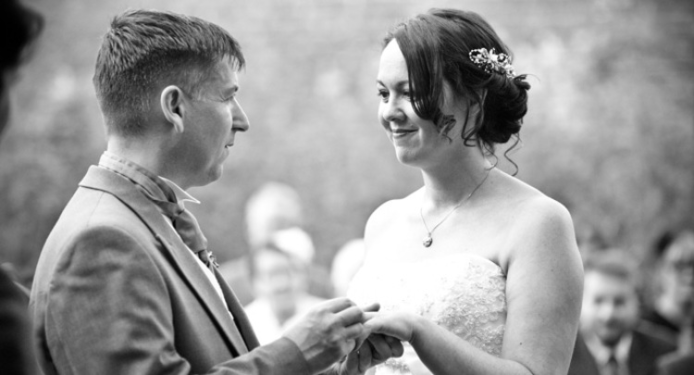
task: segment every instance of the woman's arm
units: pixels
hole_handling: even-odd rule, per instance
[[[521,214],[511,230],[508,242],[505,246],[509,251],[502,255],[507,271],[506,297],[508,310],[501,358],[495,357],[473,346],[452,333],[430,321],[418,316],[402,313],[387,315],[376,314],[367,324],[376,332],[392,335],[410,342],[424,364],[436,375],[460,374],[462,370],[467,374],[488,374],[501,375],[510,374],[537,375],[566,374],[569,364],[578,327],[582,289],[582,268],[575,240],[570,216],[563,206],[543,196],[526,203]]]

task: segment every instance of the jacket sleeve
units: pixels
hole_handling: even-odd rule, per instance
[[[56,265],[47,298],[44,334],[51,352],[53,363],[60,374],[101,374],[105,375],[158,374],[191,374],[191,364],[177,352],[174,341],[174,322],[169,293],[163,277],[142,243],[125,231],[112,227],[102,226],[87,228],[69,242]],[[308,365],[296,345],[288,339],[281,339],[243,355],[212,367],[205,374],[253,375],[258,374],[309,374]]]

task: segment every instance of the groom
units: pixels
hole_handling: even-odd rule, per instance
[[[247,317],[234,294],[220,276],[194,217],[184,208],[184,202],[196,201],[186,191],[189,187],[205,185],[218,179],[237,132],[245,132],[250,124],[237,99],[239,87],[237,72],[245,64],[238,42],[218,26],[193,17],[153,11],[129,11],[115,18],[104,38],[97,58],[94,84],[106,126],[108,145],[98,164],[90,168],[51,233],[41,253],[32,290],[31,303],[42,368],[46,374],[276,374],[357,373],[403,351],[400,343],[384,336],[371,335],[363,325],[364,311],[345,298],[327,301],[314,309],[278,340],[260,347]]]

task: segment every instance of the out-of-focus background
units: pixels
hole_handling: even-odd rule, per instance
[[[239,99],[251,121],[251,130],[238,136],[220,181],[191,191],[203,204],[192,208],[220,262],[239,259],[249,252],[244,207],[255,190],[270,180],[285,183],[297,191],[303,211],[302,227],[313,242],[313,264],[329,269],[336,251],[351,239],[361,237],[368,215],[386,200],[402,197],[422,185],[417,170],[400,165],[376,117],[378,102],[374,85],[383,35],[394,23],[433,7],[453,7],[477,11],[492,24],[514,53],[516,72],[530,75],[530,108],[521,133],[522,145],[509,155],[519,167],[517,176],[566,205],[573,216],[579,240],[584,247],[617,246],[643,259],[663,233],[694,225],[694,2],[688,0],[486,0],[482,1],[308,0],[109,0],[25,0],[46,17],[46,29],[13,94],[13,117],[0,151],[0,263],[11,262],[23,282],[29,287],[42,244],[89,165],[96,163],[105,146],[103,126],[91,82],[94,61],[101,37],[113,16],[129,8],[150,8],[191,14],[222,25],[241,42],[247,61]],[[516,169],[500,155],[500,168],[513,173]]]

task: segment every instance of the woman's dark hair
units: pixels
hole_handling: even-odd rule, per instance
[[[430,9],[427,13],[419,15],[398,25],[388,33],[384,41],[384,48],[395,38],[404,56],[408,69],[409,81],[414,111],[420,118],[432,120],[442,135],[446,135],[455,123],[451,116],[442,112],[444,100],[444,83],[449,84],[457,98],[464,98],[469,101],[467,105],[480,104],[478,119],[470,129],[467,120],[463,127],[462,137],[467,145],[477,145],[493,155],[496,144],[506,143],[513,137],[517,139],[511,149],[516,146],[523,118],[527,111],[527,90],[531,89],[523,74],[509,79],[505,74],[495,72],[489,73],[472,62],[469,56],[471,50],[483,48],[511,56],[510,50],[500,39],[490,25],[480,16],[473,12],[451,9]]]

